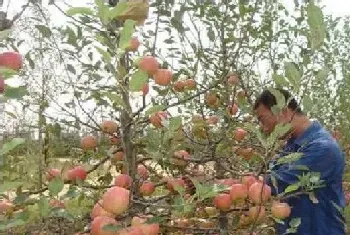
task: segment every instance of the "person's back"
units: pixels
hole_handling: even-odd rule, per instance
[[[321,175],[320,179],[324,181],[325,186],[314,191],[314,195],[317,200],[313,202],[308,195],[304,194],[288,198],[285,201],[293,208],[290,217],[284,221],[284,225],[278,224],[277,227],[278,234],[285,234],[289,227],[289,222],[294,218],[301,218],[301,223],[299,226],[296,234],[309,235],[338,235],[345,234],[344,227],[344,220],[338,208],[343,208],[345,203],[342,187],[342,177],[345,163],[342,151],[338,144],[328,132],[315,120],[312,125],[299,137],[290,139],[284,149],[282,157],[292,152],[300,152],[304,154],[299,160],[291,165],[279,165],[271,169],[278,182],[278,193],[282,193],[286,187],[298,181],[294,175],[300,175],[301,171],[293,170],[293,165],[303,165],[308,167],[310,172],[319,172]],[[276,191],[270,179],[269,179],[268,182],[276,195]]]
[[[345,234],[345,230],[344,219],[341,212],[345,206],[345,200],[342,185],[342,180],[345,164],[344,155],[339,145],[329,132],[324,129],[318,121],[311,121],[302,111],[298,103],[291,95],[288,91],[277,89],[285,100],[286,104],[276,112],[272,112],[272,108],[277,104],[276,98],[269,90],[265,90],[255,101],[254,110],[259,122],[261,130],[266,134],[270,135],[278,124],[285,125],[290,125],[289,131],[281,138],[288,140],[281,154],[275,159],[270,161],[269,172],[266,178],[266,183],[271,187],[273,195],[282,194],[288,186],[292,185],[298,194],[284,199],[291,207],[291,214],[285,221],[284,225],[276,224],[277,234],[318,235],[341,235]],[[315,175],[312,177],[317,180],[316,175],[320,174],[320,180],[323,181],[323,186],[313,190],[314,197],[310,197],[299,184],[300,178],[310,173]],[[294,162],[282,164],[278,164],[277,159],[282,158],[287,155],[294,152],[299,152],[303,155]],[[301,222],[296,233],[288,233],[289,224],[290,220],[300,218]]]

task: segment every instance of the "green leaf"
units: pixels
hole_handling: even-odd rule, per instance
[[[182,120],[181,117],[172,117],[171,119],[170,117],[169,124],[169,129],[174,131],[178,129],[179,129],[182,124]]]
[[[300,86],[301,74],[294,64],[295,63],[287,62],[285,64],[285,72],[286,76],[291,84],[293,85],[296,90],[299,90]]]
[[[161,111],[165,109],[167,107],[164,105],[155,105],[153,106],[148,109],[147,110],[145,113],[146,117],[147,116],[151,115],[159,111]]]
[[[309,96],[305,96],[303,99],[303,108],[307,113],[307,111],[311,111],[314,104],[312,100]]]
[[[148,74],[145,72],[141,70],[137,70],[132,76],[130,80],[130,84],[129,84],[131,92],[132,91],[141,91],[143,87],[148,81]]]
[[[291,163],[296,161],[300,159],[303,155],[303,153],[297,152],[293,153],[292,153],[288,155],[282,157],[278,159],[277,164],[282,164]]]
[[[15,148],[20,145],[24,143],[25,143],[25,139],[23,138],[13,138],[11,141],[4,143],[0,153],[3,154],[7,154],[7,153]]]
[[[4,79],[8,79],[8,78],[12,77],[12,76],[17,74],[17,71],[7,68],[3,67],[0,67],[0,73]]]
[[[98,15],[103,25],[106,25],[109,21],[109,6],[105,5],[103,0],[95,0],[95,4],[97,5],[98,9]]]
[[[92,15],[93,17],[94,13],[93,10],[87,7],[72,7],[66,11],[66,14],[70,16],[73,16],[77,14],[90,15]]]
[[[123,228],[122,227],[121,225],[109,224],[107,224],[103,226],[102,229],[102,230],[106,231],[115,232]]]
[[[166,219],[161,217],[155,216],[150,218],[144,223],[148,224],[159,223],[157,224],[162,223],[165,221],[165,220]]]
[[[272,78],[278,87],[279,86],[286,86],[288,85],[288,81],[286,80],[284,76],[276,74],[274,74],[273,73]]]
[[[50,191],[51,195],[55,196],[59,194],[62,190],[64,187],[64,181],[59,177],[54,177],[56,178],[52,179],[48,185],[49,193]]]
[[[118,16],[120,16],[126,9],[127,11],[128,6],[127,2],[120,2],[109,12],[109,16],[110,20],[111,20],[117,17]]]
[[[25,182],[13,181],[11,182],[4,182],[1,184],[0,191],[1,193],[16,189],[17,188],[23,185],[24,183]]]
[[[6,30],[0,31],[0,40],[3,40],[7,38],[12,31],[12,29],[8,29]]]
[[[45,197],[43,197],[39,200],[38,205],[38,207],[40,215],[43,217],[47,217],[49,215],[50,211],[50,207],[48,201]]]
[[[112,58],[109,52],[96,46],[95,45],[96,50],[102,55],[105,62],[110,63],[112,59]]]
[[[73,65],[69,64],[66,65],[68,71],[72,73],[72,74],[76,74],[76,71]]]
[[[300,185],[299,183],[294,183],[296,184],[289,185],[284,191],[285,194],[292,192],[293,192],[299,189]]]
[[[268,88],[269,91],[273,94],[276,99],[277,103],[277,107],[279,110],[279,111],[286,106],[286,101],[284,95],[278,90],[272,88]],[[276,116],[276,113],[275,114]]]
[[[125,103],[120,95],[115,94],[111,93],[105,93],[104,95],[114,103],[120,106],[125,107],[126,107],[125,104]]]
[[[5,91],[4,96],[11,99],[19,99],[23,97],[24,96],[29,94],[26,88],[27,87],[22,86],[18,87],[11,87],[6,85],[5,87]]]
[[[50,37],[52,36],[52,32],[51,32],[50,28],[44,25],[35,25],[35,26],[39,31],[42,35],[44,37]]]
[[[131,39],[133,34],[135,30],[135,21],[129,19],[125,21],[124,26],[120,33],[120,40],[119,47],[122,49],[126,49],[130,44]]]
[[[318,80],[318,81],[322,82],[327,79],[328,75],[330,71],[328,67],[325,67],[323,68],[319,71],[318,72],[316,76],[316,77]]]
[[[301,223],[301,219],[299,218],[293,218],[289,223],[290,227],[295,228],[297,228]]]
[[[309,41],[311,45],[311,50],[315,50],[319,48],[323,45],[325,37],[326,37],[326,26],[324,20],[323,12],[322,12],[321,8],[315,5],[314,1],[310,1],[306,9],[307,11],[307,22],[310,28],[310,32],[308,36]]]

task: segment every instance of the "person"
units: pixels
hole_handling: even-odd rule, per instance
[[[280,201],[288,203],[291,208],[291,213],[289,217],[283,220],[284,224],[276,223],[276,230],[277,234],[318,235],[341,235],[345,234],[345,220],[341,212],[345,206],[345,198],[342,186],[342,180],[345,164],[344,154],[341,148],[337,142],[327,130],[323,127],[319,121],[310,119],[307,115],[303,113],[296,100],[287,90],[279,89],[274,89],[284,96],[277,96],[285,99],[285,106],[277,112],[273,112],[273,108],[277,103],[276,97],[268,89],[262,92],[257,98],[254,105],[254,112],[259,122],[261,130],[267,135],[271,134],[274,130],[277,124],[285,124],[289,123],[291,127],[289,133],[285,136],[286,140],[281,152],[277,154],[276,159],[270,161],[269,165],[269,170],[265,178],[266,184],[271,187],[272,195],[282,194],[288,186],[299,182],[299,176],[305,175],[308,172],[320,172],[320,178],[325,186],[312,190],[317,200],[311,200],[312,198],[307,194],[298,189],[298,194],[291,195]],[[278,159],[295,152],[299,152],[303,155],[296,161],[282,164],[276,164]],[[297,229],[296,233],[288,233],[289,223],[293,218],[301,218],[301,223]],[[296,166],[306,166],[308,171],[304,168]]]

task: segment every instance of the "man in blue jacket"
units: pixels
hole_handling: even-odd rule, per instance
[[[301,193],[302,189],[298,188],[299,194],[294,196],[288,197],[282,200],[292,206],[291,214],[288,218],[284,220],[284,225],[278,224],[276,225],[277,234],[293,234],[288,232],[289,222],[294,218],[300,218],[301,222],[295,234],[302,235],[341,235],[345,234],[344,219],[341,212],[345,205],[344,193],[342,187],[342,179],[345,162],[343,153],[339,145],[329,132],[324,129],[318,121],[310,120],[302,111],[297,102],[288,91],[278,89],[279,94],[283,95],[286,105],[276,113],[272,111],[274,106],[277,104],[275,96],[268,90],[263,91],[256,101],[254,106],[254,110],[260,124],[262,131],[266,134],[271,134],[277,124],[290,124],[291,128],[286,137],[286,143],[281,152],[276,158],[270,162],[269,173],[266,178],[266,183],[271,187],[273,196],[274,195],[283,193],[288,186],[299,182],[299,177],[305,175],[309,172],[319,172],[324,186],[313,190],[313,192],[317,200],[313,199],[306,193]],[[277,160],[291,153],[299,152],[303,155],[296,161],[283,164],[277,163]],[[302,168],[299,166],[307,166]]]

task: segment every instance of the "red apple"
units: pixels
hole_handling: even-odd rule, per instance
[[[130,191],[124,188],[118,187],[119,186],[114,186],[106,191],[103,196],[102,199],[103,200],[102,207],[107,211],[116,215],[119,215],[123,213],[127,210],[129,206],[130,196]]]
[[[50,181],[56,177],[59,177],[61,175],[61,171],[58,169],[51,169],[47,171],[46,176],[46,180],[49,181]]]
[[[234,138],[238,141],[239,141],[243,140],[248,133],[247,131],[242,128],[237,128],[234,132]]]
[[[116,176],[114,181],[114,185],[117,186],[128,189],[131,187],[132,183],[132,179],[129,175],[125,174],[121,174],[117,176]]]
[[[151,56],[146,56],[142,58],[141,58],[138,64],[140,70],[147,72],[148,74],[152,76],[153,75],[156,73],[159,67],[159,64],[155,57]]]
[[[81,147],[84,151],[91,150],[95,149],[97,146],[97,139],[93,136],[87,136],[82,138],[80,143]]]
[[[213,203],[216,207],[217,208],[222,211],[226,211],[230,210],[231,204],[232,203],[231,198],[229,194],[221,193],[217,195],[216,195],[213,201]]]
[[[248,194],[251,201],[258,204],[258,203],[265,202],[270,199],[271,195],[271,187],[263,183],[263,182],[258,181],[256,182],[250,186]]]
[[[147,169],[143,164],[139,164],[137,168],[137,173],[141,178],[146,179],[147,179],[149,174]]]
[[[87,175],[87,173],[85,169],[81,166],[77,166],[67,172],[67,179],[71,181],[77,181],[78,179],[82,181],[84,181],[86,179]]]
[[[12,213],[14,209],[14,205],[13,204],[10,200],[4,199],[0,201],[0,214],[7,214]]]
[[[231,199],[234,202],[238,201],[236,200],[244,199],[248,197],[248,190],[246,186],[247,185],[239,184],[233,184],[231,187],[230,193]]]
[[[175,192],[175,187],[181,187],[185,188],[185,184],[184,180],[180,179],[168,179],[167,182],[167,189],[171,192]]]
[[[132,37],[130,41],[130,45],[126,48],[126,51],[130,51],[134,52],[137,51],[141,43],[140,42],[137,37]]]
[[[271,210],[272,216],[279,219],[284,219],[290,216],[291,212],[291,207],[286,203],[281,203],[277,202],[272,205]]]
[[[114,218],[114,215],[111,213],[107,211],[102,207],[103,201],[101,200],[99,200],[94,206],[91,213],[91,218],[93,219],[99,216],[102,216]]]
[[[22,55],[17,52],[5,52],[0,54],[0,67],[5,67],[16,71],[20,70],[23,66],[23,59]]]
[[[115,235],[116,233],[117,232],[106,230],[108,229],[104,229],[104,226],[111,225],[117,225],[117,221],[114,219],[110,217],[104,216],[96,216],[91,223],[91,235]]]
[[[150,182],[144,182],[140,187],[140,191],[141,195],[145,196],[149,196],[152,195],[155,190],[155,186],[154,183]]]
[[[107,133],[112,134],[116,132],[117,132],[118,128],[118,124],[115,122],[111,120],[106,120],[108,121],[103,121],[103,124],[102,122],[101,127],[102,131]]]

